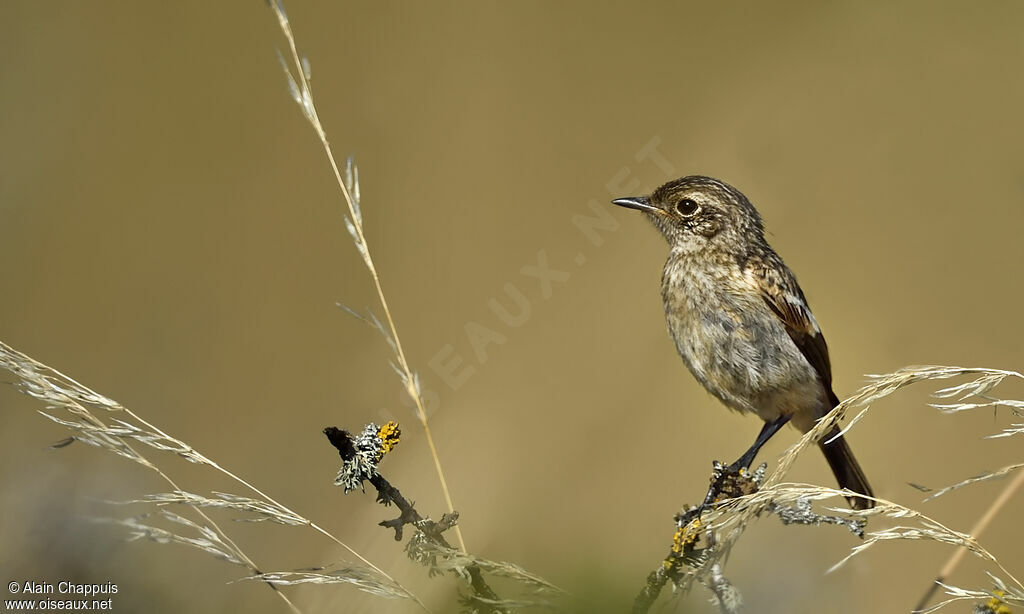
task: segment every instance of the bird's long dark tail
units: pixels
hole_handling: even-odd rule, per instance
[[[844,437],[840,437],[826,444],[833,437],[838,434],[838,430],[834,430],[823,438],[819,445],[825,457],[841,488],[847,489],[870,497],[874,495],[865,475]],[[874,507],[874,500],[857,497],[849,497],[848,501],[853,509],[869,509]]]

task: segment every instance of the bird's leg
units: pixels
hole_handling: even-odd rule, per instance
[[[705,499],[700,508],[703,509],[714,503],[725,490],[732,491],[743,491],[739,487],[726,488],[730,483],[741,477],[741,473],[744,469],[748,469],[759,451],[768,440],[790,420],[791,415],[783,415],[778,418],[765,424],[753,444],[737,461],[726,467],[716,463],[716,475],[712,478],[712,482]]]
[[[735,462],[726,469],[725,473],[737,473],[742,469],[749,468],[759,451],[767,441],[791,419],[791,415],[782,415],[773,421],[765,423],[763,427],[752,446]]]

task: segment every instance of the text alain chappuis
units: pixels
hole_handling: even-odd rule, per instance
[[[7,599],[3,601],[4,609],[9,611],[70,610],[74,611],[113,610],[113,595],[117,594],[119,588],[113,581],[100,584],[92,583],[78,583],[67,581],[56,582],[10,581],[7,590],[13,595],[18,595],[19,599]]]

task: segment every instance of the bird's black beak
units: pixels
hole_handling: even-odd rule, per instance
[[[658,214],[662,213],[660,209],[652,205],[646,197],[630,197],[626,198],[622,198],[611,201],[614,204],[628,208],[634,209],[653,214]]]

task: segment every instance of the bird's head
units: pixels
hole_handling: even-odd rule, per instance
[[[661,186],[648,196],[621,198],[611,201],[617,205],[642,211],[662,233],[673,249],[685,252],[698,252],[717,247],[740,247],[763,241],[763,224],[760,216],[748,199],[740,192],[728,184],[709,177],[693,175],[671,181]]]

